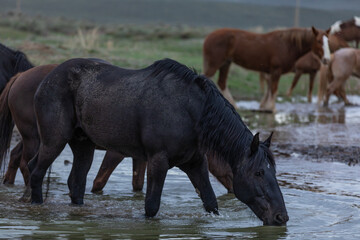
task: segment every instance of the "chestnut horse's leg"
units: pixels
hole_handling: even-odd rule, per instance
[[[39,141],[38,137],[27,137],[26,135],[22,135],[23,137],[23,147],[21,159],[20,164],[20,169],[22,173],[26,187],[29,183],[30,179],[30,172],[28,166],[29,161],[33,158],[38,150],[39,146]]]
[[[97,175],[93,182],[93,186],[91,191],[94,193],[101,192],[105,186],[110,176],[117,166],[121,163],[124,158],[122,154],[114,152],[107,151],[104,158]],[[144,182],[144,178],[146,167],[146,161],[138,159],[133,158],[133,174],[132,185],[134,191],[141,191],[143,187]]]
[[[279,69],[277,69],[271,72],[271,78],[267,80],[267,91],[262,100],[260,106],[260,110],[270,111],[271,112],[275,111],[275,103],[277,95],[278,85],[281,74],[281,70]]]
[[[166,152],[160,152],[155,154],[148,159],[147,174],[147,187],[145,201],[145,214],[147,217],[151,217],[155,216],[159,209],[160,205],[160,201],[163,187],[167,172],[169,168],[167,154]]]
[[[105,155],[97,175],[93,182],[93,186],[91,192],[98,192],[102,191],[102,190],[106,184],[110,176],[114,170],[121,162],[124,158],[122,154],[110,151],[107,151]]]
[[[71,200],[73,204],[83,204],[83,200],[85,191],[86,183],[86,178],[92,162],[95,148],[95,144],[89,139],[84,140],[72,139],[69,143],[73,153],[74,157],[72,168],[71,172],[68,179],[68,188],[69,186]]]
[[[196,153],[190,162],[181,166],[180,165],[180,169],[185,172],[188,176],[203,202],[204,207],[207,212],[211,212],[217,214],[218,214],[218,206],[216,198],[209,179],[208,164],[206,158],[199,153]]]
[[[5,184],[14,184],[15,179],[16,175],[18,169],[20,164],[23,146],[23,144],[21,140],[12,150],[10,156],[10,160],[8,166],[8,168],[5,174],[5,176],[3,182]],[[25,182],[25,177],[24,180]]]
[[[312,92],[314,84],[316,73],[317,75],[317,71],[313,71],[309,73],[309,89],[307,99],[308,97],[308,102],[311,103],[312,101]]]
[[[136,191],[140,191],[143,189],[145,172],[146,168],[147,162],[141,159],[133,158],[133,175],[132,182],[133,190]]]
[[[227,100],[236,108],[237,108],[235,100],[234,100],[232,95],[229,90],[226,83],[229,70],[230,69],[231,61],[227,61],[220,67],[219,72],[218,85],[222,93]]]
[[[289,88],[287,92],[287,96],[289,96],[290,97],[292,93],[293,90],[297,84],[299,79],[303,72],[304,71],[300,70],[297,69],[295,73],[295,75],[290,88]]]

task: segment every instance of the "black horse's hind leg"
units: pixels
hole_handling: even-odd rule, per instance
[[[51,143],[46,144],[48,145],[41,144],[39,150],[38,154],[36,154],[34,158],[30,161],[29,165],[29,169],[31,173],[30,180],[31,191],[31,195],[32,203],[38,204],[43,203],[42,191],[42,187],[43,179],[45,175],[47,170],[49,167],[64,148],[66,144],[66,140],[62,139],[62,141]]]
[[[215,194],[210,183],[207,162],[206,158],[199,153],[196,153],[191,162],[184,165],[180,166],[180,169],[186,173],[191,181],[193,185],[198,192],[203,202],[204,207],[207,212],[211,212],[217,214],[218,214],[218,206]]]
[[[68,179],[68,185],[70,192],[70,197],[73,204],[83,204],[83,201],[86,184],[86,179],[87,175],[92,163],[95,148],[95,144],[88,139],[83,140],[73,139],[69,142],[69,144],[73,152],[74,158],[71,172]]]
[[[145,213],[147,217],[151,217],[155,216],[159,209],[161,196],[162,191],[166,175],[169,168],[168,159],[165,152],[161,152],[156,154],[148,159],[147,178],[147,188],[145,202]]]

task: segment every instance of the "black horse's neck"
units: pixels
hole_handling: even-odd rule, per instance
[[[35,66],[29,61],[24,53],[20,51],[15,51],[0,43],[0,54],[2,58],[3,61],[10,61],[14,62],[13,64],[13,68],[11,69],[7,69],[7,71],[11,71],[7,73],[10,77],[20,72],[23,72]]]
[[[22,72],[34,67],[34,66],[27,58],[25,54],[20,51],[16,51],[14,56],[16,60],[16,62],[14,68],[14,76],[17,73]]]
[[[207,98],[201,119],[198,125],[198,128],[200,136],[200,144],[202,149],[207,152],[214,154],[216,158],[222,159],[230,164],[231,167],[234,167],[239,159],[243,159],[242,157],[245,153],[246,150],[250,145],[253,139],[253,135],[251,132],[243,122],[241,118],[234,108],[221,94],[212,82],[202,77],[198,78],[202,80],[202,84],[207,96]]]

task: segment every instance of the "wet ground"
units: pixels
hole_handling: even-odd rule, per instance
[[[101,195],[92,194],[90,190],[104,153],[100,151],[96,152],[95,161],[89,173],[84,207],[70,206],[66,181],[72,165],[64,165],[64,160],[72,160],[71,152],[68,147],[55,162],[52,169],[50,188],[46,202],[39,206],[16,201],[23,193],[22,177],[18,175],[14,186],[0,185],[0,239],[16,238],[33,239],[159,239],[213,239],[217,238],[258,239],[360,239],[360,167],[359,162],[360,118],[360,106],[344,107],[342,103],[333,103],[327,108],[318,107],[315,103],[299,103],[303,99],[295,99],[293,103],[287,102],[277,104],[277,112],[273,114],[260,113],[252,110],[258,108],[258,102],[245,101],[239,102],[242,117],[254,133],[260,130],[262,139],[266,139],[270,132],[274,130],[273,149],[277,165],[277,175],[284,197],[290,219],[286,227],[264,227],[251,211],[225,190],[215,179],[211,178],[212,184],[218,199],[220,215],[216,216],[204,212],[201,202],[186,175],[177,169],[170,170],[165,183],[159,212],[155,218],[147,220],[144,216],[144,192],[134,193],[131,186],[131,159],[127,159],[116,169]],[[351,101],[360,104],[360,97],[350,96]]]

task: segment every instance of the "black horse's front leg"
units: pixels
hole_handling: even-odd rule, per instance
[[[189,163],[180,166],[180,169],[184,171],[187,174],[193,185],[198,192],[203,202],[204,207],[206,211],[211,213],[218,214],[218,206],[215,194],[210,183],[208,169],[208,164],[206,158],[199,153],[197,153]]]
[[[169,168],[168,159],[165,152],[161,152],[156,154],[148,159],[147,178],[147,186],[145,202],[145,214],[147,217],[151,217],[155,216],[159,209],[162,191],[166,175]]]

